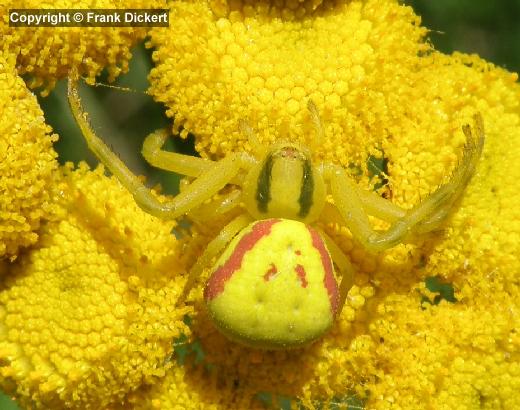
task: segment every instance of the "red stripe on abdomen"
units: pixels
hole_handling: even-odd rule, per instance
[[[322,239],[318,232],[309,226],[308,225],[308,229],[311,235],[312,239],[312,243],[314,247],[318,250],[320,254],[323,267],[325,271],[324,280],[324,285],[327,290],[331,305],[332,313],[334,317],[337,314],[339,305],[339,293],[336,281],[334,275],[332,263],[330,257]]]
[[[255,223],[253,226],[252,231],[244,235],[237,244],[233,252],[222,266],[218,267],[208,280],[204,292],[204,296],[206,300],[211,300],[220,294],[224,289],[225,284],[232,276],[235,272],[241,268],[243,259],[246,253],[251,250],[260,239],[270,234],[272,226],[278,222],[278,219],[270,219]]]

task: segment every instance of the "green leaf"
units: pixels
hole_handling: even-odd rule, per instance
[[[264,406],[264,407],[268,409],[272,409],[273,407],[273,397],[271,393],[267,392],[260,392],[255,395],[255,399],[259,400]]]
[[[353,393],[346,396],[338,398],[336,397],[332,399],[329,406],[329,410],[364,410],[364,401],[357,396],[357,395]]]
[[[371,155],[367,158],[367,167],[370,177],[378,176],[382,173],[386,173],[388,171],[387,167],[388,159],[384,157],[383,152],[381,157],[378,157]]]
[[[14,400],[13,400],[8,396],[4,393],[0,391],[0,409],[3,410],[20,410],[20,409]]]
[[[378,181],[374,185],[373,190],[378,190],[379,189],[388,183],[388,179],[386,177],[388,174],[388,159],[385,157],[383,152],[381,150],[381,157],[378,157],[371,155],[368,156],[366,164],[370,179],[377,177]]]
[[[190,352],[189,344],[187,336],[183,334],[175,339],[173,344],[174,350],[174,354],[178,365],[184,365],[188,356]]]
[[[455,298],[453,285],[449,283],[442,283],[438,276],[434,277],[429,277],[425,279],[425,284],[427,289],[434,293],[438,293],[438,295],[435,295],[434,300],[432,301],[426,297],[423,297],[422,302],[430,303],[434,305],[438,305],[442,300],[446,300],[447,302],[454,303],[458,300]]]
[[[278,408],[281,410],[291,410],[291,398],[283,396],[278,396]]]
[[[191,343],[191,351],[195,356],[194,360],[195,364],[199,364],[203,363],[205,357],[205,353],[199,339],[197,339]]]
[[[183,323],[188,326],[191,327],[192,323],[192,318],[187,314],[185,315],[184,315],[183,319]]]
[[[205,359],[205,353],[202,344],[199,339],[197,339],[190,341],[188,337],[184,334],[182,334],[177,338],[173,340],[173,354],[175,357],[178,365],[185,365],[188,359],[192,357],[195,365],[203,364]],[[192,319],[189,315],[185,315],[182,320],[187,326],[191,327],[192,323]],[[205,363],[206,369],[210,370],[213,366],[211,364]]]

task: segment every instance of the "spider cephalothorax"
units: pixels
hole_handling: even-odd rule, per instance
[[[311,158],[310,152],[302,146],[283,142],[274,145],[267,151],[264,158],[251,168],[244,182],[244,198],[244,202],[249,213],[256,219],[263,219],[267,217],[277,217],[298,220],[308,223],[317,220],[325,202],[325,185],[321,176],[314,167]]]
[[[158,201],[149,190],[93,132],[81,107],[76,81],[73,77],[69,82],[69,102],[73,113],[92,151],[133,195],[136,202],[146,212],[161,218],[175,218],[198,209],[229,184],[234,187],[218,201],[204,205],[205,219],[244,205],[245,210],[223,227],[189,271],[181,304],[204,270],[210,268],[204,294],[209,313],[217,327],[231,338],[245,344],[263,348],[288,348],[302,346],[320,337],[330,328],[339,314],[353,282],[354,269],[349,260],[337,244],[316,226],[315,222],[332,222],[346,226],[362,246],[371,251],[381,251],[409,239],[412,234],[421,234],[437,229],[443,222],[473,175],[484,145],[484,131],[480,115],[475,115],[474,127],[462,126],[467,140],[458,165],[448,181],[410,210],[404,210],[374,193],[360,188],[341,166],[327,162],[314,163],[307,148],[299,144],[284,142],[265,148],[258,145],[251,129],[245,124],[240,125],[255,149],[255,156],[245,152],[231,153],[219,161],[212,161],[161,150],[168,134],[163,130],[154,132],[147,137],[143,146],[143,155],[150,164],[194,178],[174,199],[164,203]],[[323,130],[316,106],[309,100],[309,112],[319,141],[324,139]],[[386,231],[376,231],[369,222],[369,214],[391,224]],[[333,197],[333,204],[324,201],[328,193]]]

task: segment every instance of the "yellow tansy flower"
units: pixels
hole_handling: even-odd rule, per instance
[[[156,65],[150,76],[152,94],[170,109],[166,112],[174,118],[175,128],[184,127],[183,135],[189,131],[198,136],[197,147],[203,154],[220,156],[232,149],[249,149],[238,129],[239,119],[247,119],[261,141],[272,142],[276,139],[299,139],[309,142],[316,138],[307,108],[309,97],[318,107],[325,127],[326,141],[322,141],[319,152],[346,165],[352,162],[361,162],[368,154],[358,147],[375,146],[390,133],[386,126],[404,111],[394,99],[394,94],[415,68],[416,56],[429,50],[429,46],[420,40],[427,30],[419,26],[419,19],[410,8],[397,5],[395,1],[348,1],[326,2],[315,9],[311,1],[300,3],[288,0],[279,2],[255,1],[227,2],[228,15],[222,18],[214,12],[214,2],[196,1],[178,1],[171,4],[170,20],[177,23],[168,29],[159,28],[151,30],[151,45],[155,46],[154,58]]]
[[[174,304],[180,292],[178,245],[171,231],[175,224],[158,221],[141,211],[127,192],[115,180],[104,177],[101,167],[92,173],[83,166],[73,172],[66,168],[63,184],[62,212],[58,219],[43,225],[38,247],[12,265],[2,284],[0,295],[0,385],[2,389],[17,396],[22,406],[29,408],[53,408],[102,409],[123,401],[126,395],[144,384],[153,383],[166,372],[172,341],[184,327],[182,319],[186,309],[175,308]]]
[[[174,308],[182,287],[185,270],[197,256],[193,251],[212,238],[211,227],[196,227],[186,250],[169,233],[176,224],[160,222],[140,211],[114,180],[104,178],[100,170],[67,172],[61,218],[45,224],[39,245],[11,267],[0,292],[0,358],[1,386],[19,397],[23,405],[38,407],[104,408],[117,405],[140,409],[262,409],[261,394],[290,397],[310,409],[341,401],[352,395],[365,402],[365,409],[520,409],[520,290],[518,284],[520,244],[519,169],[513,165],[520,154],[520,89],[516,76],[470,55],[436,53],[424,40],[425,31],[411,9],[391,0],[345,1],[177,1],[171,3],[171,29],[154,29],[151,42],[156,48],[151,92],[168,106],[176,127],[196,133],[200,154],[218,158],[231,151],[252,149],[238,130],[239,119],[247,119],[265,144],[279,138],[300,139],[310,145],[315,137],[306,105],[311,97],[323,118],[326,138],[313,149],[316,157],[365,170],[366,159],[383,153],[388,162],[388,181],[385,192],[397,204],[410,208],[448,176],[455,165],[465,139],[461,129],[477,111],[483,115],[486,132],[484,152],[475,175],[443,230],[373,256],[364,251],[343,228],[326,226],[354,263],[358,272],[343,311],[328,335],[304,349],[270,352],[243,347],[226,339],[212,326],[204,307],[200,288],[192,292],[193,308]],[[197,345],[198,352],[183,365],[170,356],[173,341]],[[428,278],[452,284],[455,296],[443,298],[424,284]],[[189,329],[182,323],[185,312],[192,320]],[[358,183],[371,189],[367,174]]]
[[[153,54],[157,65],[150,75],[153,95],[168,106],[175,127],[195,133],[201,155],[219,158],[231,150],[250,150],[247,139],[238,132],[238,121],[246,118],[265,144],[278,139],[301,139],[311,145],[315,137],[306,107],[309,97],[317,104],[324,123],[326,137],[314,154],[342,164],[364,167],[367,157],[383,153],[389,162],[387,194],[398,204],[409,208],[434,189],[452,171],[465,139],[461,129],[477,111],[483,115],[486,129],[484,156],[467,192],[443,231],[378,255],[370,255],[351,242],[348,231],[335,235],[357,266],[356,282],[337,326],[321,342],[297,352],[269,353],[249,350],[230,343],[213,330],[201,308],[193,327],[206,351],[206,357],[224,381],[236,380],[237,396],[248,391],[264,391],[300,398],[307,406],[355,391],[367,400],[366,408],[520,408],[520,377],[517,353],[520,349],[519,286],[520,212],[518,205],[520,171],[512,165],[520,153],[520,90],[516,76],[475,57],[458,54],[447,56],[432,50],[423,38],[426,32],[411,9],[390,1],[326,2],[313,8],[308,2],[295,6],[296,2],[174,2],[170,13],[176,23],[175,34],[165,29],[153,29],[151,43],[158,50]],[[430,305],[422,299],[435,296],[423,286],[426,278],[434,276],[454,284],[456,301]],[[182,395],[175,385],[152,392],[149,404],[167,403]],[[235,395],[224,390],[224,402],[201,394],[197,409],[217,403],[217,408],[232,407]],[[193,389],[205,383],[193,376]],[[190,382],[195,371],[189,369],[186,378]],[[367,176],[360,183],[368,185]]]
[[[35,97],[27,90],[23,81],[17,74],[12,57],[6,56],[0,52],[0,258],[15,258],[21,248],[34,244],[38,238],[37,231],[43,218],[47,218],[53,213],[52,196],[51,191],[57,166],[56,155],[51,144],[57,140],[57,135],[50,135],[51,128],[45,124],[42,112]]]
[[[8,27],[8,9],[106,9],[121,8],[126,9],[153,8],[164,8],[165,2],[161,0],[111,0],[79,1],[63,0],[48,2],[25,0],[23,1],[7,1],[0,5],[0,34],[2,38],[2,46],[5,51],[16,55],[20,74],[30,74],[32,80],[29,84],[31,88],[44,86],[44,94],[54,87],[56,80],[66,77],[71,68],[76,68],[81,75],[85,75],[88,82],[92,84],[105,67],[109,75],[109,81],[113,81],[120,73],[128,72],[128,62],[132,55],[130,50],[137,42],[145,37],[148,28],[137,27]]]

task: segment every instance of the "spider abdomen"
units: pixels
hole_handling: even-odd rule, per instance
[[[302,346],[318,338],[330,328],[338,311],[339,295],[331,259],[323,241],[316,230],[298,221],[281,219],[269,219],[254,222],[241,231],[218,260],[205,288],[205,297],[209,312],[218,328],[230,338],[252,346],[266,348],[286,348]]]

